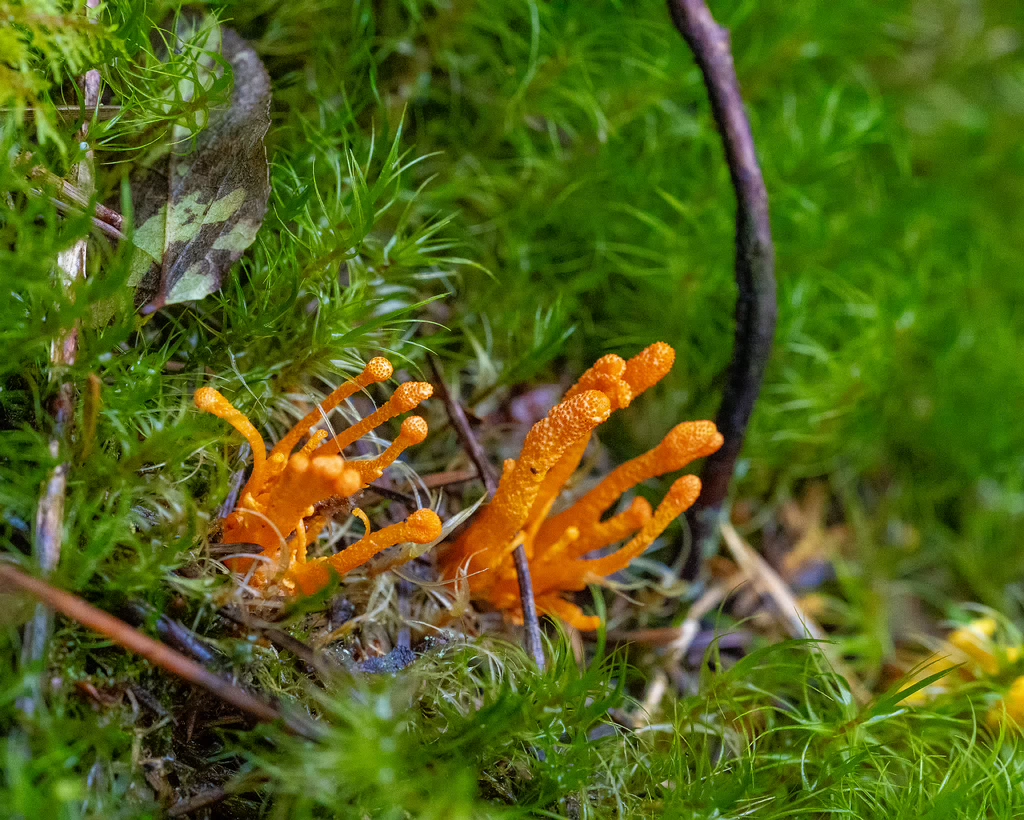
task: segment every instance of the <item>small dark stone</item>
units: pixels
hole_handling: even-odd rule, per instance
[[[373,674],[394,674],[411,665],[416,660],[417,654],[407,647],[399,646],[385,655],[369,659],[359,664],[359,669],[363,672]]]

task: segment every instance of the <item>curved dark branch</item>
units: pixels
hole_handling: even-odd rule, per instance
[[[716,23],[704,0],[668,0],[673,21],[692,50],[707,88],[713,114],[720,131],[732,183],[737,199],[735,275],[738,289],[734,350],[716,423],[725,440],[723,447],[706,461],[702,473],[703,490],[700,499],[687,515],[694,541],[682,573],[688,580],[699,576],[704,556],[710,552],[716,540],[724,503],[771,353],[777,315],[774,247],[771,234],[767,194],[734,65],[728,31]]]

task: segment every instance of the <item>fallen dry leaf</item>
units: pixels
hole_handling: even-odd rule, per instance
[[[132,193],[137,227],[133,239],[138,250],[130,282],[136,287],[135,302],[148,313],[170,304],[202,298],[220,289],[224,275],[253,242],[265,216],[271,191],[264,137],[269,127],[270,79],[255,51],[234,31],[207,22],[182,19],[177,32],[178,41],[187,41],[201,25],[206,77],[211,83],[224,72],[224,60],[230,67],[235,81],[229,107],[212,111],[208,122],[193,141],[190,129],[183,125],[175,126],[176,143],[171,151],[132,178]],[[182,80],[176,92],[185,98],[196,93],[191,82]]]

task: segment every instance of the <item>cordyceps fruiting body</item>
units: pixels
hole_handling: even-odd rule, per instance
[[[307,558],[307,549],[329,521],[328,508],[353,495],[377,479],[408,447],[422,442],[428,434],[427,422],[417,415],[404,419],[398,436],[387,450],[372,460],[349,461],[343,457],[344,449],[392,418],[411,410],[432,395],[432,386],[423,382],[402,383],[380,409],[331,438],[326,430],[312,431],[316,424],[342,402],[364,388],[391,378],[394,368],[386,358],[372,358],[360,375],[340,386],[287,433],[268,454],[262,437],[250,421],[216,390],[207,386],[195,392],[195,406],[228,422],[247,440],[253,451],[253,469],[235,510],[223,520],[223,543],[259,547],[260,555],[230,559],[231,568],[242,573],[252,571],[251,584],[257,588],[275,582],[284,591],[309,595],[326,587],[333,574],[343,575],[389,547],[406,542],[426,544],[440,537],[442,524],[432,510],[417,510],[406,520],[370,533],[366,518],[356,511],[367,525],[367,535],[332,557]],[[310,437],[297,452],[296,447],[306,434]]]
[[[656,509],[638,497],[623,511],[608,518],[602,518],[624,494],[647,479],[673,472],[719,449],[724,440],[710,421],[685,422],[675,427],[655,449],[618,467],[593,489],[564,511],[552,516],[550,511],[581,461],[595,428],[669,373],[676,355],[668,344],[656,343],[628,361],[614,354],[599,359],[528,434],[519,459],[506,461],[496,496],[458,540],[442,549],[439,560],[444,577],[452,582],[464,576],[472,598],[521,620],[522,616],[512,552],[521,544],[528,556],[538,611],[558,617],[581,630],[597,629],[599,618],[586,615],[565,596],[626,568],[662,534],[669,524],[696,501],[701,486],[698,478],[689,474],[675,481]],[[610,554],[590,559],[586,556],[628,539],[627,543]]]

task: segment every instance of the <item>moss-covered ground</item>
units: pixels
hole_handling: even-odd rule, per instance
[[[113,241],[38,193],[34,165],[64,178],[81,159],[78,77],[98,66],[110,115],[90,125],[99,200],[130,214],[129,175],[184,120],[225,102],[226,86],[184,100],[172,93],[196,72],[194,51],[159,61],[154,31],[181,8],[173,1],[102,0],[91,25],[80,1],[0,0],[0,503],[0,541],[6,558],[31,571],[41,491],[56,464],[68,465],[62,557],[49,581],[117,614],[145,612],[142,628],[156,635],[161,612],[208,640],[214,669],[317,719],[327,734],[316,742],[257,726],[73,622],[57,617],[41,661],[21,645],[32,602],[0,589],[0,817],[178,817],[197,794],[211,799],[194,817],[1018,817],[1024,814],[1024,755],[1013,727],[988,726],[985,715],[1021,670],[1012,665],[913,709],[895,695],[902,678],[949,627],[988,607],[1010,647],[1024,624],[1024,276],[1024,13],[1014,0],[800,3],[771,0],[711,4],[728,28],[770,196],[779,288],[777,343],[731,496],[734,524],[776,566],[831,642],[787,641],[775,610],[757,595],[735,596],[698,621],[696,642],[682,658],[655,640],[626,644],[622,633],[679,626],[707,587],[678,583],[667,558],[679,525],[616,586],[580,599],[608,616],[609,634],[583,639],[547,624],[550,669],[540,675],[497,618],[429,627],[438,600],[428,562],[376,578],[350,577],[325,600],[278,613],[279,626],[323,655],[317,670],[221,615],[238,591],[207,536],[246,456],[226,426],[193,410],[191,393],[209,383],[231,396],[271,440],[293,423],[297,403],[320,397],[381,352],[408,376],[430,378],[425,353],[436,353],[495,462],[514,455],[535,410],[599,356],[666,340],[679,354],[671,377],[610,424],[588,464],[596,474],[654,445],[675,422],[714,416],[732,347],[734,198],[700,74],[660,0],[378,0],[237,0],[204,6],[252,43],[271,76],[270,209],[256,240],[214,296],[142,317],[130,307],[131,243]],[[412,479],[470,467],[437,401],[428,442],[408,454],[390,489],[412,493]],[[65,292],[54,283],[57,255],[89,235],[88,277]],[[419,659],[403,670],[368,673],[366,662],[401,643],[408,628]],[[474,481],[434,489],[430,501],[451,516],[481,498]],[[74,425],[57,436],[50,403],[62,381],[78,386]],[[51,365],[51,342],[79,326],[80,348],[73,367]],[[365,509],[384,523],[398,502],[377,497]]]

